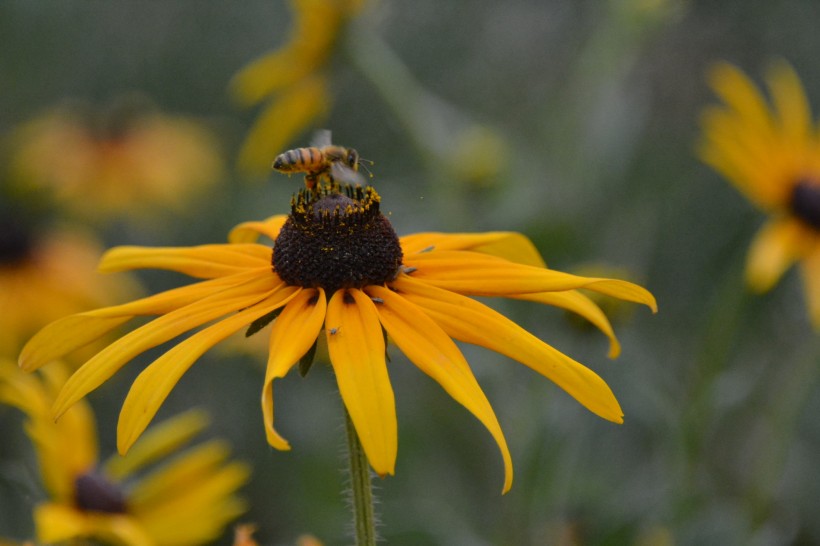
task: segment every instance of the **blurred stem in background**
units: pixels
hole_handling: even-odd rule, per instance
[[[457,107],[429,91],[416,78],[402,60],[377,33],[372,30],[373,26],[366,22],[353,21],[343,46],[350,62],[375,89],[403,127],[416,152],[425,165],[430,179],[425,189],[435,193],[436,201],[446,208],[446,213],[440,216],[455,225],[469,225],[472,214],[462,196],[465,186],[479,188],[491,186],[506,166],[508,153],[506,141],[494,128],[476,122]]]

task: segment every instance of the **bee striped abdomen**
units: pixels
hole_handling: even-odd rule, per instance
[[[276,157],[273,164],[273,168],[281,172],[308,172],[322,170],[325,166],[325,161],[323,153],[317,147],[309,147],[307,148],[298,148],[289,150]]]

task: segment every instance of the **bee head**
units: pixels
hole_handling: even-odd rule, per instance
[[[358,152],[353,149],[348,149],[345,157],[345,161],[348,167],[354,170],[358,170],[359,156]]]

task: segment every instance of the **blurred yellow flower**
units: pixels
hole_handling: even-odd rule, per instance
[[[49,498],[35,507],[34,517],[38,543],[46,544],[92,538],[108,543],[129,546],[192,546],[213,540],[219,536],[227,523],[246,510],[245,503],[234,493],[248,479],[249,469],[242,463],[228,462],[229,448],[223,441],[210,441],[191,448],[146,475],[135,478],[140,471],[176,452],[207,426],[207,417],[199,411],[189,411],[152,428],[126,457],[115,456],[100,464],[94,418],[90,406],[83,401],[73,406],[55,423],[50,410],[54,399],[69,374],[61,363],[56,362],[42,369],[40,376],[25,373],[9,360],[0,358],[0,402],[19,408],[27,416],[26,431],[35,447],[44,486]]]
[[[804,283],[811,321],[816,329],[820,329],[820,139],[817,128],[811,118],[810,107],[798,77],[790,65],[781,61],[771,65],[766,77],[772,101],[771,107],[749,78],[734,66],[724,63],[716,64],[709,74],[710,83],[724,104],[707,108],[702,117],[703,133],[698,149],[701,159],[721,174],[758,207],[770,215],[770,219],[757,235],[750,248],[746,270],[748,283],[756,292],[768,291],[792,264],[799,262]]]
[[[103,251],[96,241],[87,234],[65,229],[53,232],[35,233],[15,212],[6,210],[0,221],[0,331],[0,356],[14,358],[26,340],[42,326],[60,317],[93,306],[104,305],[135,292],[134,285],[126,278],[119,279],[101,278],[97,273],[97,263]]]
[[[84,219],[96,219],[149,214],[163,207],[181,211],[188,205],[192,194],[205,190],[221,178],[224,168],[220,150],[214,135],[201,124],[190,119],[165,115],[134,99],[125,98],[106,111],[92,111],[87,107],[59,107],[25,124],[12,137],[12,177],[26,187],[52,191],[57,199]]]
[[[279,49],[252,62],[235,75],[230,85],[232,95],[241,105],[250,106],[269,100],[244,143],[239,156],[240,167],[252,174],[263,174],[269,171],[272,158],[272,150],[286,149],[294,137],[307,129],[328,110],[331,99],[329,89],[329,63],[338,39],[347,21],[358,14],[364,4],[364,0],[290,0],[294,18],[288,42]]]
[[[654,297],[643,288],[625,281],[572,275],[548,269],[530,241],[521,234],[505,232],[470,234],[421,233],[398,238],[379,208],[380,198],[372,187],[333,185],[301,191],[293,198],[291,214],[239,225],[230,235],[231,244],[178,248],[117,247],[106,253],[100,268],[107,272],[149,267],[171,270],[206,280],[122,305],[78,314],[53,322],[29,341],[20,357],[20,365],[30,372],[139,315],[160,315],[104,349],[75,372],[58,397],[53,410],[58,417],[137,355],[201,326],[206,327],[184,339],[147,367],[134,382],[122,408],[118,426],[118,449],[124,454],[142,433],[178,380],[205,351],[245,327],[249,336],[275,318],[270,335],[269,359],[261,398],[267,441],[277,449],[289,449],[289,443],[274,430],[273,381],[312,354],[318,337],[324,333],[341,396],[372,467],[380,475],[393,474],[397,452],[397,427],[394,398],[385,359],[385,331],[415,366],[433,378],[488,429],[501,450],[506,472],[504,492],[512,485],[512,464],[496,415],[453,339],[482,346],[518,361],[552,380],[594,413],[613,422],[622,422],[622,410],[607,384],[599,376],[470,296],[500,296],[562,307],[588,318],[611,338],[613,357],[619,348],[605,315],[578,287],[656,308]],[[274,248],[254,242],[260,234],[274,240]]]

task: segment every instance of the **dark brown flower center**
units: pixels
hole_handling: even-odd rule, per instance
[[[329,294],[340,288],[361,288],[371,284],[381,285],[395,278],[402,262],[402,253],[398,238],[387,218],[379,210],[380,197],[373,188],[335,184],[331,187],[321,187],[314,190],[303,189],[292,199],[292,211],[275,242],[272,262],[274,271],[288,284],[305,287],[322,287]]]
[[[95,471],[92,470],[75,478],[75,501],[78,508],[83,511],[111,513],[126,513],[126,499],[120,488]]]
[[[813,228],[820,231],[820,183],[813,180],[801,180],[796,184],[792,193],[789,205],[790,209],[794,216]]]

